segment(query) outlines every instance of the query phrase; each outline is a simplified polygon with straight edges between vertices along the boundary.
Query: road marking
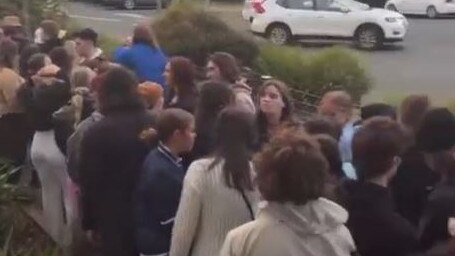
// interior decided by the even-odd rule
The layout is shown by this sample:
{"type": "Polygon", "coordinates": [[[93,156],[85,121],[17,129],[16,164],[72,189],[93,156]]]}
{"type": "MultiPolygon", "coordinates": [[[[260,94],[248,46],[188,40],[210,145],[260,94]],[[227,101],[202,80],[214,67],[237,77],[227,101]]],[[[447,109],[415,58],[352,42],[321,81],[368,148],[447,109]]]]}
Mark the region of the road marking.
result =
{"type": "Polygon", "coordinates": [[[115,16],[126,17],[140,19],[146,18],[148,17],[140,14],[128,13],[114,13],[113,15],[115,16]]]}
{"type": "Polygon", "coordinates": [[[77,15],[69,15],[70,18],[83,19],[91,20],[96,21],[114,22],[119,22],[122,20],[117,19],[105,18],[97,17],[93,17],[77,15]]]}

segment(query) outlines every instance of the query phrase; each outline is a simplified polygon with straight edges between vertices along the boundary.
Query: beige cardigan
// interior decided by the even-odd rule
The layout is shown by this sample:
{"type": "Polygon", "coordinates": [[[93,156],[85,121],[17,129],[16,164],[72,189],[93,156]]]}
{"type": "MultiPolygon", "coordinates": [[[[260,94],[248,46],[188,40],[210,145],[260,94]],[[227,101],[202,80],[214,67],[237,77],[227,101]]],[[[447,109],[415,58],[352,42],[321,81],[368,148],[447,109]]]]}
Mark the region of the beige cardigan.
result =
{"type": "Polygon", "coordinates": [[[321,198],[310,202],[302,206],[297,206],[289,203],[285,204],[269,203],[262,205],[256,220],[231,231],[228,235],[220,254],[220,256],[349,256],[356,250],[353,239],[349,231],[344,224],[347,220],[348,214],[342,207],[326,199],[321,198]]]}
{"type": "MultiPolygon", "coordinates": [[[[237,190],[226,187],[222,169],[223,163],[218,164],[213,169],[207,170],[214,158],[195,161],[190,167],[185,178],[183,188],[181,199],[174,225],[170,254],[170,256],[186,256],[190,255],[199,256],[214,256],[218,254],[227,234],[230,230],[239,226],[251,220],[250,213],[246,204],[241,195],[237,190]]],[[[259,193],[252,191],[245,194],[256,212],[259,193]]]]}
{"type": "Polygon", "coordinates": [[[18,90],[24,81],[16,72],[11,69],[7,68],[0,68],[0,116],[13,113],[19,113],[23,111],[19,104],[17,98],[17,94],[18,90]]]}

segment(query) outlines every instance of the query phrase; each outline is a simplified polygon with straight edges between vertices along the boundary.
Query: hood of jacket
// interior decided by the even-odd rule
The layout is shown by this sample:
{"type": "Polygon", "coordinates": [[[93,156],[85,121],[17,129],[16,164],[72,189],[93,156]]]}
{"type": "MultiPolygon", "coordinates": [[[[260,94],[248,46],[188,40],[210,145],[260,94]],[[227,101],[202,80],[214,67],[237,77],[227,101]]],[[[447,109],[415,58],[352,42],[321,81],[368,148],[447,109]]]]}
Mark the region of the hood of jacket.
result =
{"type": "Polygon", "coordinates": [[[316,235],[325,233],[335,229],[345,224],[348,218],[348,212],[341,206],[329,200],[320,197],[319,199],[311,201],[303,205],[297,205],[290,203],[281,204],[270,202],[262,206],[260,214],[269,214],[295,232],[299,236],[316,235]]]}
{"type": "Polygon", "coordinates": [[[232,87],[233,90],[235,94],[239,93],[244,93],[250,95],[252,94],[252,88],[244,82],[243,81],[239,81],[239,82],[234,83],[232,87]]]}

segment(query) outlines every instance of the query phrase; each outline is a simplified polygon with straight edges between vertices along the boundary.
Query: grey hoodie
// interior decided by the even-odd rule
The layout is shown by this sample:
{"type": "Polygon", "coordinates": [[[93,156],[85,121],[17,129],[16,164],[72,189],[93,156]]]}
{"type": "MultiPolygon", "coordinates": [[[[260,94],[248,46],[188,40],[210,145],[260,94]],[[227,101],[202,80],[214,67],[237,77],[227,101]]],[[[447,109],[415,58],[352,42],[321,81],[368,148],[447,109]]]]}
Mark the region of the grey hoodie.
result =
{"type": "Polygon", "coordinates": [[[74,183],[79,184],[79,175],[80,153],[80,148],[82,141],[83,136],[86,131],[92,126],[96,123],[104,118],[102,114],[96,111],[87,118],[79,124],[75,131],[70,137],[67,142],[67,162],[68,172],[71,178],[74,183]]]}
{"type": "Polygon", "coordinates": [[[220,255],[223,256],[349,256],[356,250],[353,240],[349,231],[344,224],[348,218],[348,213],[340,206],[326,199],[321,198],[300,206],[288,203],[284,204],[272,203],[268,203],[262,207],[257,219],[256,220],[231,231],[228,235],[220,255]]]}
{"type": "Polygon", "coordinates": [[[246,83],[242,82],[238,82],[234,84],[232,88],[234,92],[235,96],[235,103],[239,106],[243,108],[247,111],[253,114],[257,113],[256,112],[255,104],[254,103],[251,96],[252,92],[252,89],[246,83]]]}

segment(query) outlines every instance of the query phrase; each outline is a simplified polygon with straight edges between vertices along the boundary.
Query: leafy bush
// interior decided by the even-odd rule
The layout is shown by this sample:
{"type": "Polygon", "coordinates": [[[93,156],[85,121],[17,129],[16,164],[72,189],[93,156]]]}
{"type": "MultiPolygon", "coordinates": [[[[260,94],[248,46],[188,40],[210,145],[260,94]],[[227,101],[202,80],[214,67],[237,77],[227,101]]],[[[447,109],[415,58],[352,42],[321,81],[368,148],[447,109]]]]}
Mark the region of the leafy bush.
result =
{"type": "Polygon", "coordinates": [[[9,160],[4,159],[0,159],[0,255],[33,256],[56,256],[61,254],[55,244],[31,218],[25,214],[22,202],[23,198],[15,185],[9,183],[9,177],[19,170],[13,166],[9,160]]]}
{"type": "Polygon", "coordinates": [[[371,88],[371,80],[363,66],[363,63],[349,51],[341,48],[334,47],[325,50],[320,53],[313,56],[310,63],[308,72],[309,72],[310,83],[306,86],[309,90],[318,94],[321,94],[329,90],[341,88],[350,93],[356,101],[360,101],[361,97],[367,93],[371,88]]]}
{"type": "Polygon", "coordinates": [[[193,60],[196,64],[200,66],[204,65],[207,58],[211,53],[218,51],[223,51],[231,53],[239,59],[243,65],[250,65],[257,57],[259,50],[253,39],[245,36],[233,30],[215,16],[209,14],[198,8],[187,3],[179,3],[170,7],[162,17],[153,23],[153,27],[159,42],[161,46],[168,55],[180,55],[185,56],[193,60]]]}
{"type": "Polygon", "coordinates": [[[349,92],[357,102],[361,100],[359,99],[371,89],[371,80],[362,64],[357,57],[347,50],[339,47],[328,48],[316,53],[308,53],[300,48],[284,46],[279,46],[267,45],[261,48],[260,55],[255,65],[256,69],[260,72],[272,76],[285,82],[294,89],[308,92],[312,94],[321,95],[327,91],[335,89],[343,89],[349,92]]]}
{"type": "Polygon", "coordinates": [[[308,56],[304,55],[302,49],[295,47],[280,47],[272,45],[268,45],[261,48],[260,55],[255,64],[255,69],[264,74],[272,76],[287,83],[288,84],[297,88],[304,88],[308,83],[308,56]]]}
{"type": "Polygon", "coordinates": [[[16,186],[13,185],[9,183],[9,178],[17,171],[9,160],[5,159],[1,158],[3,159],[0,159],[0,205],[2,205],[6,204],[10,202],[14,199],[14,194],[16,190],[16,186]]]}

